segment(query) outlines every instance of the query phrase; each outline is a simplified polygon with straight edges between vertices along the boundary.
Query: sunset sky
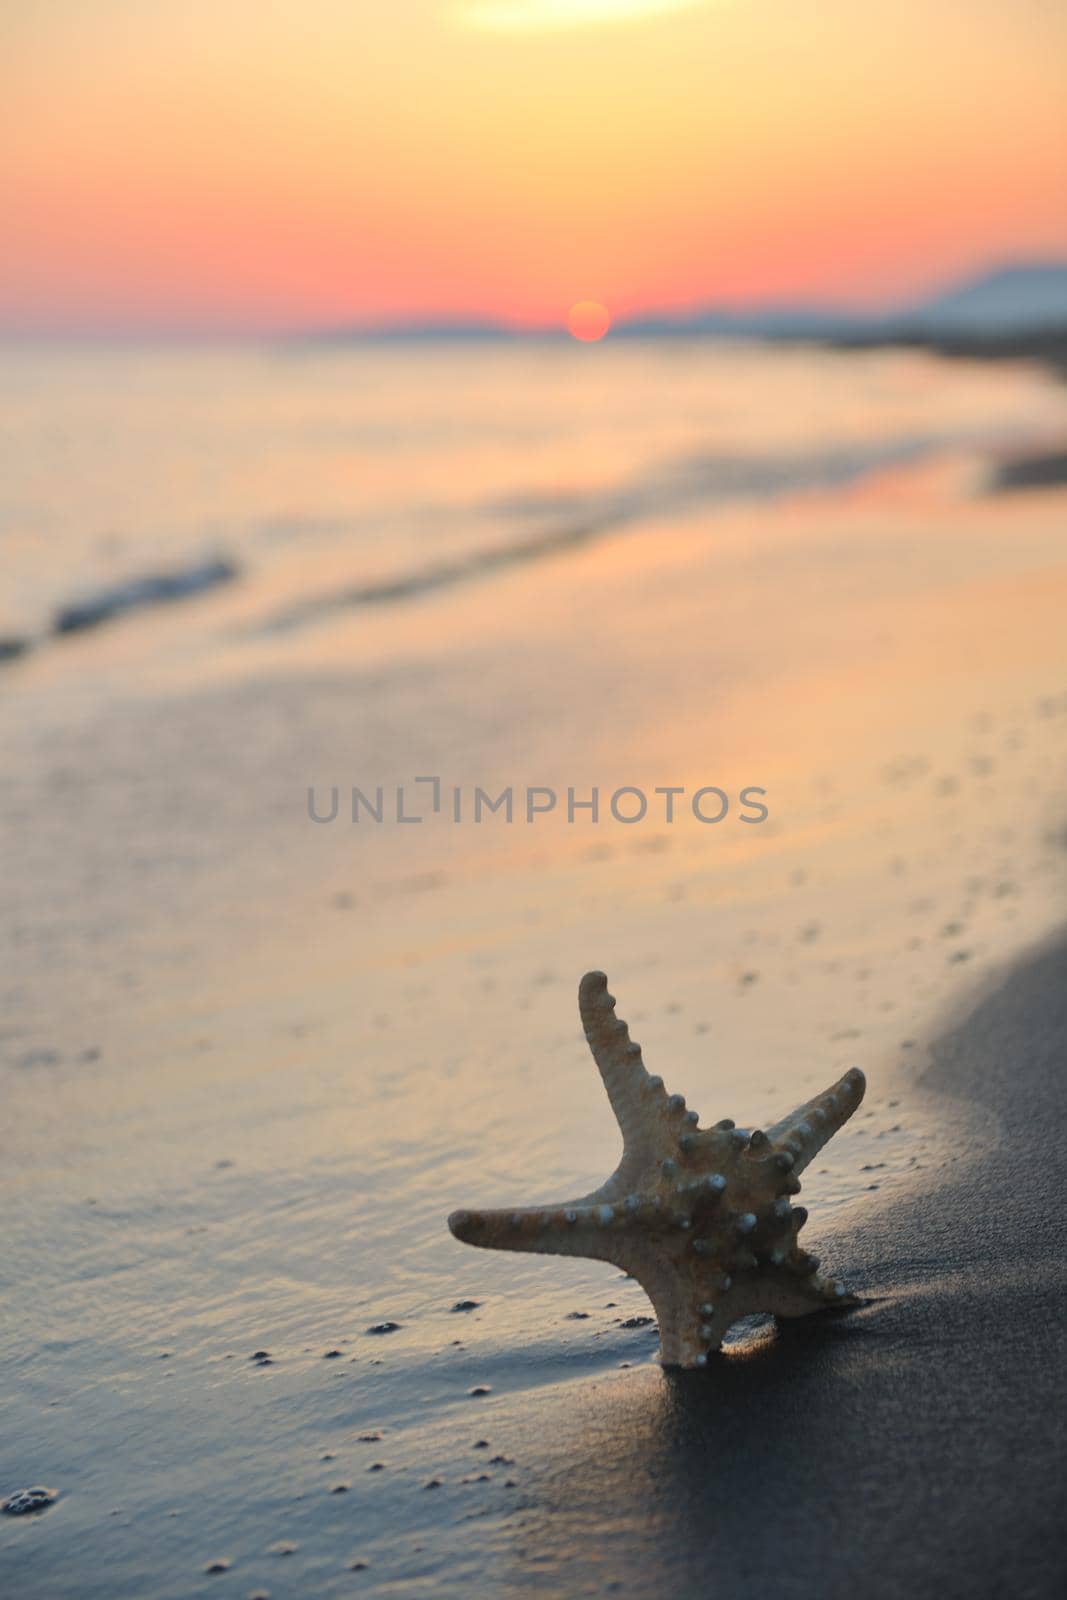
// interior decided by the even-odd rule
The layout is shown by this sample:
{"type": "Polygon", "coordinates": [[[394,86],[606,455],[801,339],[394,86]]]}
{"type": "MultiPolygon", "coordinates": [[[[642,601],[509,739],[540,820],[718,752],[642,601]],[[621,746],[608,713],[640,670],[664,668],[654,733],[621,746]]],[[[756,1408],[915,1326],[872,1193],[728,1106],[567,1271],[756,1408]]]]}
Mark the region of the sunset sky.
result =
{"type": "Polygon", "coordinates": [[[0,328],[269,328],[426,317],[495,317],[523,325],[561,325],[574,301],[602,302],[616,319],[638,309],[788,297],[880,304],[1001,261],[1067,253],[1067,5],[1051,0],[463,0],[18,0],[0,19],[0,328]]]}

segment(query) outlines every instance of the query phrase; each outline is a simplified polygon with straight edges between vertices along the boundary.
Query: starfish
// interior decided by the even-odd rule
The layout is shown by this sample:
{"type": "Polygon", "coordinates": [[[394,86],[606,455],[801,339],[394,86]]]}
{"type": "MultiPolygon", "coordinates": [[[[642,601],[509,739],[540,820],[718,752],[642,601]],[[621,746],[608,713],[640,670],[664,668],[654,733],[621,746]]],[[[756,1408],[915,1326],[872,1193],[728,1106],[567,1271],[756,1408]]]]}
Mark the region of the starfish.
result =
{"type": "Polygon", "coordinates": [[[579,985],[579,1008],[585,1034],[623,1136],[623,1157],[602,1187],[574,1201],[511,1210],[455,1211],[447,1221],[458,1240],[482,1247],[588,1257],[611,1262],[639,1281],[652,1303],[659,1323],[661,1361],[665,1366],[704,1367],[734,1321],[759,1311],[786,1318],[858,1303],[840,1283],[819,1273],[819,1259],[798,1247],[798,1233],[808,1218],[806,1208],[790,1203],[800,1189],[799,1174],[859,1106],[866,1084],[858,1067],[767,1130],[746,1131],[727,1118],[705,1129],[680,1094],[668,1094],[660,1077],[649,1074],[624,1022],[617,1018],[605,974],[590,971],[579,985]]]}

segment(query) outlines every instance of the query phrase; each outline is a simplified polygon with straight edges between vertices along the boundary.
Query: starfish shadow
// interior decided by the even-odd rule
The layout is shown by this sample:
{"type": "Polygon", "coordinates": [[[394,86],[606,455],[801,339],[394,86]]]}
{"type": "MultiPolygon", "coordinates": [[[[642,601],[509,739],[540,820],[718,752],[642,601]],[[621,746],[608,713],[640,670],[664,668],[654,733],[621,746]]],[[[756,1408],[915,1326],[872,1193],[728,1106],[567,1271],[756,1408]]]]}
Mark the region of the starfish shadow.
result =
{"type": "Polygon", "coordinates": [[[825,1432],[827,1392],[847,1392],[859,1342],[868,1345],[863,1318],[840,1311],[797,1322],[749,1319],[731,1331],[731,1340],[704,1370],[649,1367],[576,1394],[568,1385],[566,1405],[543,1430],[546,1445],[514,1531],[514,1588],[538,1587],[531,1570],[571,1572],[576,1584],[568,1593],[603,1591],[579,1587],[578,1572],[593,1580],[607,1561],[611,1571],[631,1574],[615,1584],[626,1595],[749,1595],[741,1569],[734,1576],[743,1586],[718,1588],[710,1582],[721,1553],[728,1565],[747,1548],[756,1561],[768,1538],[767,1503],[775,1505],[774,1542],[785,1549],[793,1539],[806,1550],[832,1537],[833,1507],[815,1531],[799,1490],[817,1480],[826,1462],[812,1446],[811,1419],[825,1432]],[[662,1588],[665,1569],[673,1575],[667,1589],[662,1588]]]}

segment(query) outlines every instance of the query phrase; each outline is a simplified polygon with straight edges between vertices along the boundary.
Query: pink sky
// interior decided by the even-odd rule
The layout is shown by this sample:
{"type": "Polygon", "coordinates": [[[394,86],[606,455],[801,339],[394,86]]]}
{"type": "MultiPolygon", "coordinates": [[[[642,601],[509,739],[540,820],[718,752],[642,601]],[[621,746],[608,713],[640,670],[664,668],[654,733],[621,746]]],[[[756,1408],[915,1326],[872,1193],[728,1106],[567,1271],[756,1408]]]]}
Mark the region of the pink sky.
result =
{"type": "Polygon", "coordinates": [[[898,0],[887,6],[833,0],[468,0],[181,0],[29,0],[0,23],[0,326],[11,328],[270,328],[429,316],[490,316],[525,325],[561,324],[575,300],[600,300],[618,317],[642,308],[785,297],[885,303],[997,261],[1067,253],[1067,8],[1047,0],[898,0]]]}

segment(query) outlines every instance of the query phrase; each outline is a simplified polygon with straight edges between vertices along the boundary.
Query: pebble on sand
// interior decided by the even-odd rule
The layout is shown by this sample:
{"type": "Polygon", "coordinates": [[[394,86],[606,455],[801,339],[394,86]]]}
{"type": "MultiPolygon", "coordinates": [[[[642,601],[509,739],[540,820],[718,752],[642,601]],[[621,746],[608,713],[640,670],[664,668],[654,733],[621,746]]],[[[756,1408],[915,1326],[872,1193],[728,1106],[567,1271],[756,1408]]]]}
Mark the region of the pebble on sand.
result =
{"type": "Polygon", "coordinates": [[[396,1322],[387,1320],[370,1326],[366,1330],[367,1334],[374,1335],[382,1335],[390,1333],[399,1329],[401,1325],[396,1322]]]}
{"type": "Polygon", "coordinates": [[[15,1492],[0,1504],[0,1511],[13,1516],[37,1513],[47,1509],[56,1502],[58,1496],[55,1490],[41,1485],[37,1485],[15,1492]]]}

